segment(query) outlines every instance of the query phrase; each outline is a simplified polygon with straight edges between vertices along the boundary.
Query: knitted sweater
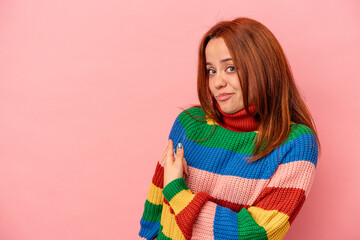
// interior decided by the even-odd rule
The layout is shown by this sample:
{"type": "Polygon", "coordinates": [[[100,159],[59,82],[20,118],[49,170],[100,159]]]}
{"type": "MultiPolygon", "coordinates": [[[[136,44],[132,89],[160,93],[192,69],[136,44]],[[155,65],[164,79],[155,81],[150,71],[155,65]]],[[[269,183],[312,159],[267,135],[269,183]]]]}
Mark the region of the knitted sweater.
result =
{"type": "MultiPolygon", "coordinates": [[[[180,141],[183,145],[184,155],[188,165],[188,178],[178,178],[163,186],[164,174],[164,165],[166,154],[166,147],[157,163],[144,206],[144,210],[140,223],[139,239],[175,240],[190,239],[283,239],[305,201],[308,195],[314,178],[318,155],[318,145],[314,134],[311,129],[304,125],[291,122],[290,129],[290,135],[282,145],[263,158],[251,163],[247,163],[244,158],[252,156],[253,141],[258,131],[236,131],[236,126],[216,123],[206,116],[201,108],[189,108],[188,111],[192,114],[205,117],[206,121],[201,122],[195,120],[184,111],[177,116],[168,138],[172,139],[175,147],[180,141]],[[195,142],[209,136],[214,124],[216,128],[209,138],[203,141],[195,142]]],[[[231,120],[231,114],[226,117],[231,120]]]]}

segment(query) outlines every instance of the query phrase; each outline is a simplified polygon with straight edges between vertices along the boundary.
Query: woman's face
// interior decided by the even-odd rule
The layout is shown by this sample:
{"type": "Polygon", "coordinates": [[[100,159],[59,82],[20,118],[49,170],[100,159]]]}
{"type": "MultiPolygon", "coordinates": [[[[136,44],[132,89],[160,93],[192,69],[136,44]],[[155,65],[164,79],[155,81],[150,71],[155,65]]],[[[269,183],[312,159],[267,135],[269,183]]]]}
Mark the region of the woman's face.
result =
{"type": "Polygon", "coordinates": [[[215,98],[221,108],[222,111],[229,114],[237,112],[240,110],[244,109],[244,105],[242,97],[242,93],[238,76],[233,61],[226,45],[222,37],[214,38],[209,41],[205,49],[206,67],[207,74],[209,78],[209,85],[211,93],[215,98]],[[220,96],[225,93],[227,95],[220,96]]]}

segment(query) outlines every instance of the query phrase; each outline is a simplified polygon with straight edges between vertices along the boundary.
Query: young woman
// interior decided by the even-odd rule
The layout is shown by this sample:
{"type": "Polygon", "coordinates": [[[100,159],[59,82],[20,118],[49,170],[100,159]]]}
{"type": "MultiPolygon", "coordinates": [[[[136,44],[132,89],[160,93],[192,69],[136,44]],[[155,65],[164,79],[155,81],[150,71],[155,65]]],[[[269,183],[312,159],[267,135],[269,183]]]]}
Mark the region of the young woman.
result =
{"type": "Polygon", "coordinates": [[[305,201],[309,193],[314,177],[318,157],[319,141],[312,118],[296,86],[288,63],[279,42],[267,28],[257,21],[247,18],[238,18],[231,21],[223,21],[217,24],[207,32],[200,43],[198,69],[198,93],[200,104],[183,110],[176,118],[169,135],[169,142],[157,164],[144,207],[143,215],[140,221],[141,228],[139,234],[139,239],[283,239],[305,201]]]}

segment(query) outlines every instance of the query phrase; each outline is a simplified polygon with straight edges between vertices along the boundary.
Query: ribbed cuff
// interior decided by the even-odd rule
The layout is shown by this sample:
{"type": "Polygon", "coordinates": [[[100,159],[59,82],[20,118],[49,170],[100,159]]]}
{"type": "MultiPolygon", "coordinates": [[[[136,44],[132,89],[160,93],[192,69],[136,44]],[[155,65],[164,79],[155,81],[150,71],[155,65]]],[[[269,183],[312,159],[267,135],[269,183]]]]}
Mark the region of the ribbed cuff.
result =
{"type": "Polygon", "coordinates": [[[186,208],[192,201],[193,200],[195,196],[188,187],[183,177],[176,179],[171,182],[165,186],[165,187],[162,191],[164,196],[169,203],[175,214],[176,215],[186,208]]]}
{"type": "Polygon", "coordinates": [[[163,194],[167,201],[170,202],[171,200],[175,195],[183,190],[185,190],[189,189],[183,177],[182,177],[174,180],[167,184],[162,191],[163,194]]]}

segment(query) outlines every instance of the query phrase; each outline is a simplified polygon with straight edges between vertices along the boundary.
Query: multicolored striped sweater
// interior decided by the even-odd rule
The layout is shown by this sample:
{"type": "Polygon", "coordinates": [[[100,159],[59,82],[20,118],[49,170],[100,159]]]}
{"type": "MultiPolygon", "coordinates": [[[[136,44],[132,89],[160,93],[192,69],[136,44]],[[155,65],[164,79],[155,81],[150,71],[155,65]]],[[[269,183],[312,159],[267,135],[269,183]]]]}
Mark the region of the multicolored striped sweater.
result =
{"type": "Polygon", "coordinates": [[[318,145],[313,131],[305,125],[293,123],[290,125],[291,133],[285,142],[266,157],[251,163],[247,163],[244,158],[251,156],[253,144],[257,131],[243,132],[232,131],[216,123],[206,116],[202,109],[196,107],[187,109],[192,114],[205,117],[206,121],[196,121],[184,111],[177,116],[169,135],[175,146],[180,142],[184,145],[184,156],[188,165],[188,177],[175,179],[164,187],[163,183],[166,147],[159,159],[151,182],[140,223],[139,239],[175,240],[192,239],[283,239],[288,230],[302,207],[311,187],[314,178],[318,155],[318,145]],[[215,129],[211,136],[204,141],[193,141],[209,137],[214,125],[215,129]]]}

